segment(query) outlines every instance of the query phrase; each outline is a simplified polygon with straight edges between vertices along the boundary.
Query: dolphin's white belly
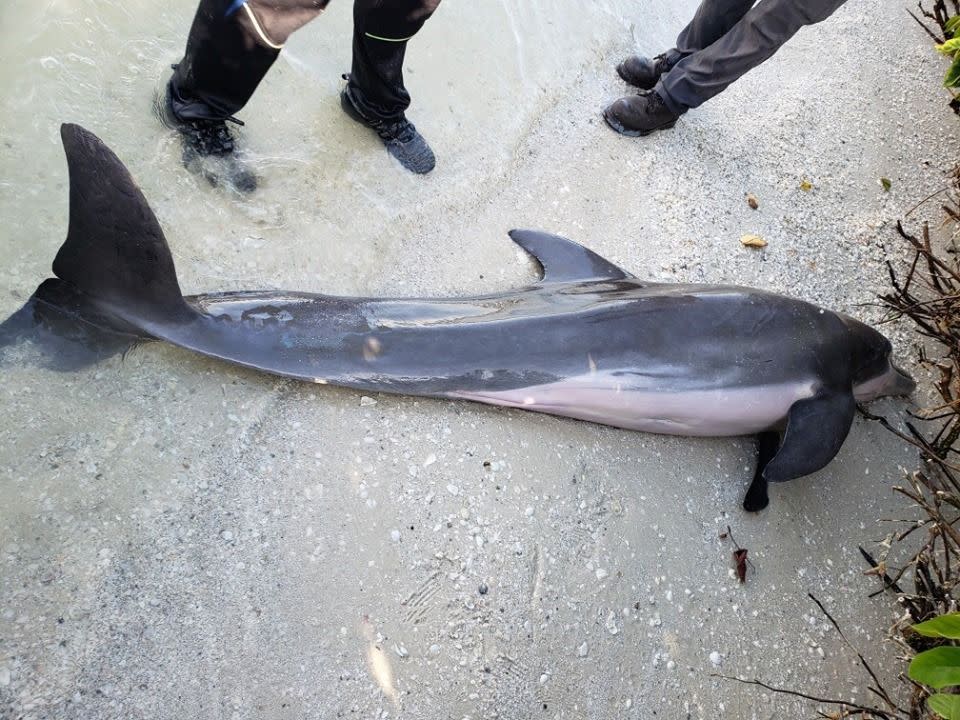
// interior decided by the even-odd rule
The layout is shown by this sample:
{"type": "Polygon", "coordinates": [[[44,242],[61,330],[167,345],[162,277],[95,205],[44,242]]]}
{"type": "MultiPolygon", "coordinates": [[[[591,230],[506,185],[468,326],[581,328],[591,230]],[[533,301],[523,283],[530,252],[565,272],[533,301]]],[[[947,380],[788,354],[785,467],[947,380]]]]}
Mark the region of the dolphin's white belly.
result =
{"type": "Polygon", "coordinates": [[[815,381],[741,387],[668,391],[632,386],[621,377],[601,372],[572,377],[557,382],[512,390],[451,392],[449,396],[490,404],[512,407],[558,415],[634,430],[663,434],[697,436],[731,436],[755,434],[782,425],[792,404],[815,393],[815,381]]]}

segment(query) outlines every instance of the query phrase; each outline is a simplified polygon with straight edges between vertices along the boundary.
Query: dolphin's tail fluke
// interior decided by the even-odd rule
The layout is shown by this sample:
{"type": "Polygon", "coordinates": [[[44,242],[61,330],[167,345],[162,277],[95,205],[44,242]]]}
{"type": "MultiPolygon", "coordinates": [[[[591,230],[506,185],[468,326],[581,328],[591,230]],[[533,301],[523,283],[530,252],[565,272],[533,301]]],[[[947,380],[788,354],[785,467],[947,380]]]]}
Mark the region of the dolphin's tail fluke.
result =
{"type": "Polygon", "coordinates": [[[112,356],[126,352],[135,345],[150,338],[140,329],[127,325],[115,316],[106,317],[78,291],[62,280],[51,278],[44,281],[22,307],[0,323],[0,368],[29,365],[64,372],[74,371],[100,362],[112,356]]]}
{"type": "Polygon", "coordinates": [[[131,320],[141,319],[151,323],[168,323],[194,315],[184,300],[177,280],[173,259],[161,228],[146,200],[123,163],[100,139],[78,125],[64,124],[60,129],[69,169],[70,191],[69,233],[53,264],[53,272],[106,314],[113,312],[129,327],[131,320]]]}

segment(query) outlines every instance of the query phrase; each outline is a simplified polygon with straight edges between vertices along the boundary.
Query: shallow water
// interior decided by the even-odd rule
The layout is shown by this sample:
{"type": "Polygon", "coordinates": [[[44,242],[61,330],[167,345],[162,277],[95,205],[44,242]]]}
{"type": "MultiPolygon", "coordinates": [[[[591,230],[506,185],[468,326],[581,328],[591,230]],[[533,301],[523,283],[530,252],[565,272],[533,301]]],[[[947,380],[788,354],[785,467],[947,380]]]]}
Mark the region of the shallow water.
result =
{"type": "Polygon", "coordinates": [[[374,282],[382,271],[380,246],[395,243],[449,210],[473,201],[476,188],[494,187],[514,158],[519,139],[612,39],[627,34],[629,21],[644,5],[624,0],[585,3],[556,2],[518,3],[500,0],[472,6],[452,1],[443,6],[409,48],[405,77],[414,100],[409,115],[432,142],[440,158],[440,170],[427,178],[413,177],[387,158],[373,135],[343,118],[337,96],[350,59],[351,4],[340,1],[294,37],[241,117],[247,124],[240,134],[263,180],[263,188],[253,200],[227,199],[181,171],[175,137],[160,130],[150,114],[154,93],[180,56],[194,8],[193,2],[6,2],[0,32],[6,60],[0,72],[6,148],[0,169],[7,185],[0,208],[4,217],[32,217],[30,239],[3,245],[1,260],[31,277],[41,274],[62,233],[65,216],[64,165],[57,134],[60,122],[76,122],[96,132],[128,164],[154,206],[175,248],[187,289],[274,285],[282,279],[301,286],[343,292],[374,282]],[[46,252],[31,252],[43,240],[46,252]]]}
{"type": "MultiPolygon", "coordinates": [[[[906,513],[888,488],[915,458],[880,428],[860,421],[829,471],[773,490],[770,510],[748,517],[738,507],[754,462],[750,442],[656,437],[519,412],[311,387],[254,374],[155,343],[66,373],[49,367],[42,347],[21,345],[0,386],[0,717],[37,718],[741,718],[813,715],[794,702],[710,677],[717,670],[849,697],[864,683],[836,637],[805,598],[813,590],[827,603],[854,642],[876,657],[891,607],[873,600],[856,547],[889,531],[878,519],[906,513]],[[756,564],[745,587],[731,577],[727,525],[756,564]]],[[[888,223],[942,184],[940,160],[957,140],[934,75],[941,63],[896,0],[852,4],[666,134],[644,142],[624,140],[605,129],[597,110],[624,90],[611,65],[633,46],[655,52],[668,45],[695,2],[446,1],[410,47],[407,64],[413,119],[438,151],[438,169],[425,179],[404,173],[369,134],[342,117],[336,94],[349,61],[350,4],[342,0],[297,35],[247,109],[242,135],[264,187],[246,200],[214,190],[181,169],[176,139],[151,117],[152,96],[182,49],[193,3],[15,2],[0,7],[2,146],[0,173],[0,315],[16,311],[44,276],[66,230],[67,186],[58,124],[76,121],[100,135],[130,167],[166,230],[185,292],[271,288],[372,295],[492,292],[534,278],[533,267],[505,238],[507,228],[526,225],[567,233],[640,275],[664,280],[741,282],[784,291],[875,321],[879,313],[866,305],[885,284],[883,259],[901,257],[888,223]],[[771,245],[759,254],[739,247],[744,232],[763,234],[771,245]],[[759,212],[742,202],[746,191],[759,195],[759,212]],[[880,175],[895,181],[887,195],[876,184],[880,175]],[[874,20],[881,10],[898,32],[874,20]]],[[[886,400],[873,409],[895,416],[903,404],[886,400]]],[[[906,334],[889,329],[906,357],[906,334]]]]}

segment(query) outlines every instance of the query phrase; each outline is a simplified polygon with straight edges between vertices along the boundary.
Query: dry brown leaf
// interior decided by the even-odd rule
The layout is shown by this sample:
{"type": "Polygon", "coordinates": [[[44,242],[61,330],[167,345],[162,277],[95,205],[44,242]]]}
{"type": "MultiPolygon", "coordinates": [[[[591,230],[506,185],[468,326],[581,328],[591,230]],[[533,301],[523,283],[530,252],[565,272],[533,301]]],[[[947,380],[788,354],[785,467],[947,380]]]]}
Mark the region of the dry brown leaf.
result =
{"type": "Polygon", "coordinates": [[[745,583],[747,570],[748,557],[748,550],[745,548],[737,548],[733,553],[733,558],[736,574],[741,584],[745,583]]]}
{"type": "Polygon", "coordinates": [[[753,248],[763,248],[768,245],[767,241],[758,235],[752,234],[746,234],[741,237],[740,241],[743,246],[753,248]]]}
{"type": "Polygon", "coordinates": [[[759,206],[759,202],[756,196],[748,193],[746,196],[746,201],[750,208],[756,210],[759,206]]]}
{"type": "Polygon", "coordinates": [[[881,561],[874,567],[862,573],[867,576],[871,575],[878,576],[884,576],[887,571],[887,567],[885,562],[881,561]]]}

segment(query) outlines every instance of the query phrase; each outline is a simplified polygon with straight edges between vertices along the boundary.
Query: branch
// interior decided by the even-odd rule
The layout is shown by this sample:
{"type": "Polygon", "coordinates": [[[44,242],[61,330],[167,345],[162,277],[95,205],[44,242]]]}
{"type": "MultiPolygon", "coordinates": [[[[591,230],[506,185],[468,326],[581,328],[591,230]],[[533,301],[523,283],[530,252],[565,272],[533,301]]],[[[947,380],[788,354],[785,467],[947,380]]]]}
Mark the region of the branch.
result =
{"type": "Polygon", "coordinates": [[[757,686],[772,692],[801,698],[813,702],[857,710],[863,713],[870,713],[883,720],[898,720],[895,716],[884,710],[841,700],[833,700],[819,697],[796,691],[775,687],[756,679],[750,680],[715,673],[711,673],[711,677],[716,677],[737,682],[743,684],[757,686]]]}
{"type": "Polygon", "coordinates": [[[808,597],[813,600],[834,627],[847,647],[857,655],[861,665],[873,680],[876,687],[871,689],[890,707],[900,712],[904,712],[904,710],[896,705],[890,698],[879,679],[863,655],[851,644],[842,631],[839,625],[821,602],[812,593],[808,593],[808,597]]]}
{"type": "Polygon", "coordinates": [[[928,28],[913,12],[909,10],[905,10],[937,44],[943,44],[945,41],[928,28]]]}

